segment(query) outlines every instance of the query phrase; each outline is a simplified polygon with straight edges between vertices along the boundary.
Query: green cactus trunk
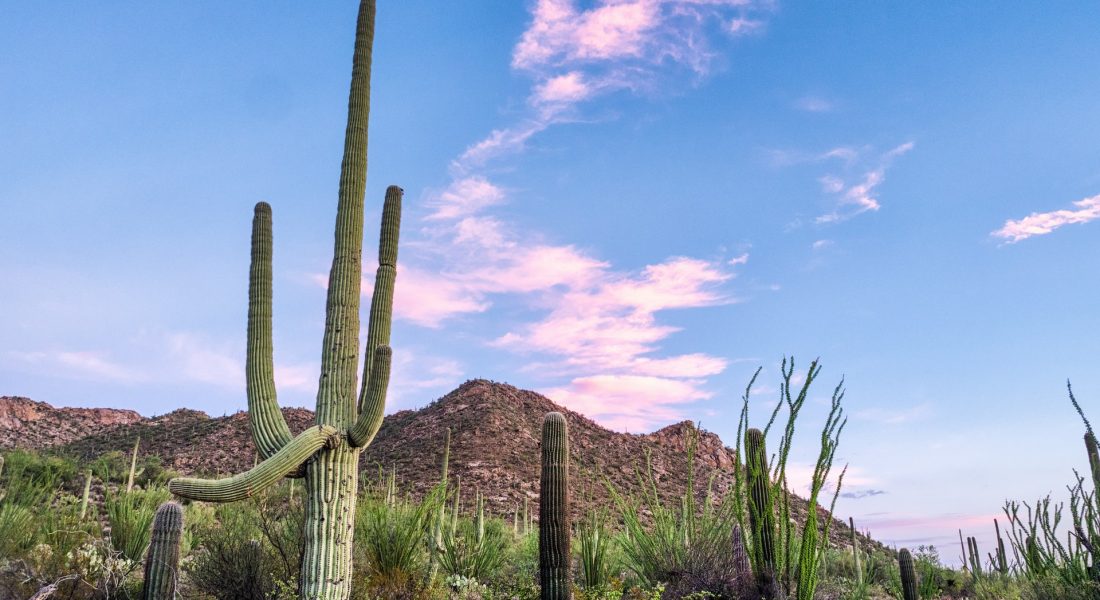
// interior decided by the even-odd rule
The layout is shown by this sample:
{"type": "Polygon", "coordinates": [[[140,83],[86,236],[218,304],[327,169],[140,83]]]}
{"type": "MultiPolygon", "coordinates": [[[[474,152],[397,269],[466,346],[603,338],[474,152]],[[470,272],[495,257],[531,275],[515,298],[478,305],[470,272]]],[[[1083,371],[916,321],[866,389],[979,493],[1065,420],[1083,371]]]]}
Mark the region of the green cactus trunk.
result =
{"type": "Polygon", "coordinates": [[[568,429],[565,417],[561,413],[553,412],[545,416],[542,428],[541,472],[539,511],[539,571],[542,600],[567,600],[571,599],[571,562],[570,541],[569,454],[568,429]]]}
{"type": "Polygon", "coordinates": [[[776,529],[770,478],[764,434],[758,428],[747,429],[745,436],[745,447],[747,478],[750,497],[749,513],[753,536],[752,552],[753,562],[759,592],[765,600],[774,600],[786,597],[779,586],[776,576],[777,572],[775,544],[776,529]]]}
{"type": "Polygon", "coordinates": [[[180,543],[183,527],[183,508],[175,502],[166,502],[157,509],[152,527],[151,540],[145,560],[142,600],[173,600],[176,596],[176,590],[179,577],[180,543]]]}
{"type": "Polygon", "coordinates": [[[899,566],[902,586],[903,600],[919,600],[916,575],[912,557],[908,549],[902,548],[899,553],[899,566]]]}
{"type": "Polygon", "coordinates": [[[377,267],[361,386],[357,398],[364,200],[367,165],[367,124],[369,111],[371,62],[376,0],[362,0],[358,13],[345,145],[340,178],[333,261],[329,279],[315,425],[293,438],[276,401],[271,354],[271,277],[272,243],[270,206],[262,202],[256,206],[252,244],[252,267],[250,272],[247,368],[250,424],[261,462],[247,472],[216,481],[183,478],[171,480],[169,488],[175,495],[196,500],[226,502],[248,498],[288,476],[304,478],[303,546],[299,580],[299,597],[306,600],[345,600],[351,591],[353,530],[358,488],[359,453],[372,441],[382,422],[391,358],[389,340],[399,232],[402,190],[395,186],[388,187],[383,208],[377,267]]]}
{"type": "Polygon", "coordinates": [[[752,577],[751,565],[746,548],[744,536],[742,528],[740,524],[734,524],[731,537],[731,547],[734,571],[734,575],[739,583],[746,584],[751,581],[752,577]]]}

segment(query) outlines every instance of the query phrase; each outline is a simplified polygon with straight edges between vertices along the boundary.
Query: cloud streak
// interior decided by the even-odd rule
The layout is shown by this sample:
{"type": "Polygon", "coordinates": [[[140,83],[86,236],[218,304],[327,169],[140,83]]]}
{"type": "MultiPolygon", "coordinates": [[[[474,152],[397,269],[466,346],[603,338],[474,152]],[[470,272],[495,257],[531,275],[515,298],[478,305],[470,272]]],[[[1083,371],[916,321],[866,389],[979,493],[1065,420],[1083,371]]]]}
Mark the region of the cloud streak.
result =
{"type": "MultiPolygon", "coordinates": [[[[882,207],[878,198],[877,188],[885,181],[886,171],[895,159],[909,152],[914,146],[914,142],[906,142],[879,156],[874,167],[864,171],[852,181],[851,176],[846,177],[835,174],[826,174],[819,179],[823,192],[835,198],[835,209],[816,218],[815,223],[826,224],[841,222],[868,211],[877,211],[882,207]]],[[[833,158],[842,160],[849,165],[856,160],[858,153],[850,148],[836,148],[824,154],[821,158],[833,158]]]]}
{"type": "Polygon", "coordinates": [[[1001,228],[991,233],[993,237],[1001,238],[1010,244],[1018,242],[1031,237],[1048,234],[1066,225],[1073,224],[1083,224],[1100,218],[1100,194],[1073,202],[1074,209],[1064,209],[1041,213],[1033,213],[1021,219],[1015,220],[1007,220],[1001,228]]]}

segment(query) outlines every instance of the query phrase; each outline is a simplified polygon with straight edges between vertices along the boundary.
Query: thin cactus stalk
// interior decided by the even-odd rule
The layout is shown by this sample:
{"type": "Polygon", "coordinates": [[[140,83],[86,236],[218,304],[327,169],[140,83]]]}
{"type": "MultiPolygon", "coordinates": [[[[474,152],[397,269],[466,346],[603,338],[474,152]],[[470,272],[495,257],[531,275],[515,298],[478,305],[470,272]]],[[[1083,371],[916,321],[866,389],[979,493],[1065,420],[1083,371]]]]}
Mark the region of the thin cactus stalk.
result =
{"type": "Polygon", "coordinates": [[[745,446],[747,481],[750,496],[749,513],[753,536],[752,553],[754,571],[756,575],[758,591],[765,600],[774,600],[784,597],[777,580],[775,541],[776,530],[768,462],[764,434],[759,429],[751,428],[745,432],[745,446]]]}
{"type": "Polygon", "coordinates": [[[195,500],[226,502],[250,497],[289,475],[304,477],[303,506],[303,543],[298,595],[302,600],[344,600],[349,597],[352,575],[351,560],[357,497],[359,456],[381,428],[391,359],[389,340],[400,218],[402,189],[389,186],[383,207],[377,269],[361,377],[359,337],[363,231],[371,64],[375,16],[375,0],[361,0],[358,12],[343,159],[341,167],[332,266],[329,275],[315,425],[292,439],[276,400],[271,362],[271,232],[270,206],[258,204],[253,222],[247,361],[250,424],[261,461],[250,471],[215,481],[176,478],[168,487],[175,495],[195,500]]]}
{"type": "Polygon", "coordinates": [[[481,547],[485,537],[485,516],[484,497],[478,489],[476,497],[477,512],[476,515],[476,540],[478,547],[481,547]]]}
{"type": "Polygon", "coordinates": [[[3,455],[0,455],[0,477],[1,475],[2,477],[5,460],[3,455]]]}
{"type": "Polygon", "coordinates": [[[851,542],[857,586],[863,587],[863,575],[860,560],[860,555],[858,541],[856,531],[854,524],[854,518],[850,517],[849,521],[850,529],[851,542]]]}
{"type": "Polygon", "coordinates": [[[899,552],[898,561],[902,586],[903,600],[919,600],[916,575],[912,556],[908,549],[902,548],[899,552]]]}
{"type": "Polygon", "coordinates": [[[961,558],[962,568],[964,572],[969,571],[968,564],[968,553],[966,544],[964,541],[963,535],[961,529],[959,529],[959,536],[961,552],[962,552],[961,558]]]}
{"type": "Polygon", "coordinates": [[[1004,542],[1000,531],[998,519],[994,519],[995,528],[997,540],[997,559],[996,564],[998,570],[1002,575],[1007,576],[1009,572],[1006,550],[1004,542]]]}
{"type": "Polygon", "coordinates": [[[140,437],[138,437],[133,448],[130,467],[128,477],[126,491],[128,494],[132,491],[135,479],[137,458],[140,445],[140,437]]]}
{"type": "Polygon", "coordinates": [[[967,541],[969,549],[971,573],[976,577],[981,577],[983,574],[981,563],[981,557],[975,537],[968,537],[967,541]]]}
{"type": "Polygon", "coordinates": [[[87,513],[89,502],[92,479],[92,470],[90,469],[86,472],[85,481],[82,495],[81,506],[79,516],[80,519],[84,519],[87,513]]]}
{"type": "Polygon", "coordinates": [[[567,421],[562,413],[552,412],[544,417],[542,431],[541,471],[539,513],[539,571],[542,600],[571,600],[571,577],[569,477],[569,450],[567,421]]]}
{"type": "Polygon", "coordinates": [[[176,596],[176,590],[179,577],[180,543],[183,527],[183,508],[175,502],[165,502],[157,509],[152,526],[151,541],[145,558],[142,600],[173,600],[176,596]]]}

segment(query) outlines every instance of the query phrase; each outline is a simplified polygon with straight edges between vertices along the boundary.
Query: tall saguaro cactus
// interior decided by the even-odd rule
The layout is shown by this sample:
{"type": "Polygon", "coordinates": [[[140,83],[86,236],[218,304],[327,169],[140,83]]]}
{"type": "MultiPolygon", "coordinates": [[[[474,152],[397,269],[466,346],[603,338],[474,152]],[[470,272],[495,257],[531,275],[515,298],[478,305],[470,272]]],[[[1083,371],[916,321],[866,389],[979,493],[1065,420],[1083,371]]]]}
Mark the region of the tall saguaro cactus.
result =
{"type": "Polygon", "coordinates": [[[142,600],[175,600],[176,592],[179,573],[180,543],[183,527],[183,508],[175,502],[167,502],[159,506],[154,517],[150,542],[145,561],[142,600]]]}
{"type": "Polygon", "coordinates": [[[569,600],[571,596],[571,566],[570,537],[571,533],[569,496],[569,450],[567,421],[561,413],[552,412],[545,415],[542,428],[541,469],[539,509],[539,571],[542,600],[569,600]]]}
{"type": "Polygon", "coordinates": [[[899,552],[899,567],[902,586],[903,600],[919,600],[916,577],[912,556],[908,549],[903,548],[899,552]]]}
{"type": "Polygon", "coordinates": [[[305,478],[303,542],[299,597],[308,600],[344,600],[349,596],[352,575],[351,560],[358,482],[358,461],[362,449],[370,443],[381,425],[391,358],[389,344],[402,192],[397,186],[388,187],[383,207],[378,266],[371,305],[362,381],[358,383],[361,275],[370,80],[376,1],[362,0],[359,8],[335,231],[335,248],[329,279],[315,425],[293,438],[276,401],[272,361],[271,306],[271,209],[266,203],[257,204],[253,227],[249,298],[247,389],[252,435],[262,460],[252,470],[221,480],[173,479],[168,487],[177,497],[225,503],[245,499],[289,475],[305,478]]]}
{"type": "Polygon", "coordinates": [[[767,600],[776,600],[785,597],[778,583],[775,545],[776,527],[764,433],[758,429],[747,429],[745,436],[745,448],[747,477],[750,496],[749,511],[753,540],[752,549],[753,563],[760,595],[767,600]]]}

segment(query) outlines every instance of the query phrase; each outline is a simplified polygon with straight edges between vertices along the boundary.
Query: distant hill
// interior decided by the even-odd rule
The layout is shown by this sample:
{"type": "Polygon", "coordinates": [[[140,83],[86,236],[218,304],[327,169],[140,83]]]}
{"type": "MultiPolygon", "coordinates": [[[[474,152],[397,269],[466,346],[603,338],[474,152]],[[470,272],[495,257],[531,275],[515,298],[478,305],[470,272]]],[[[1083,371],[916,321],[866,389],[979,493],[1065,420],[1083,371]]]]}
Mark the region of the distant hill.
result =
{"type": "MultiPolygon", "coordinates": [[[[663,501],[678,503],[688,484],[688,443],[696,435],[696,492],[701,499],[713,474],[715,494],[724,492],[732,482],[737,455],[712,432],[700,431],[688,420],[646,435],[612,432],[580,414],[557,405],[543,395],[504,384],[480,379],[469,381],[422,409],[401,411],[387,416],[375,440],[363,454],[361,466],[366,477],[375,477],[379,467],[396,468],[399,490],[420,496],[439,480],[445,432],[452,431],[450,473],[461,478],[464,494],[477,489],[486,495],[488,511],[508,518],[526,499],[537,513],[541,421],[546,412],[559,411],[568,418],[574,474],[573,507],[578,517],[594,507],[610,508],[615,504],[607,484],[627,496],[639,493],[638,469],[646,469],[647,457],[663,501]]],[[[184,474],[227,474],[251,468],[255,456],[246,412],[212,418],[201,412],[185,409],[148,419],[133,412],[109,409],[59,409],[23,398],[0,397],[0,447],[45,449],[90,460],[108,451],[128,452],[140,435],[142,453],[161,456],[164,466],[184,474]]],[[[313,412],[302,409],[282,410],[295,434],[313,424],[313,412]]],[[[848,526],[839,522],[831,529],[833,538],[844,546],[848,526]]],[[[805,514],[806,502],[795,497],[794,508],[797,520],[805,514]]]]}

